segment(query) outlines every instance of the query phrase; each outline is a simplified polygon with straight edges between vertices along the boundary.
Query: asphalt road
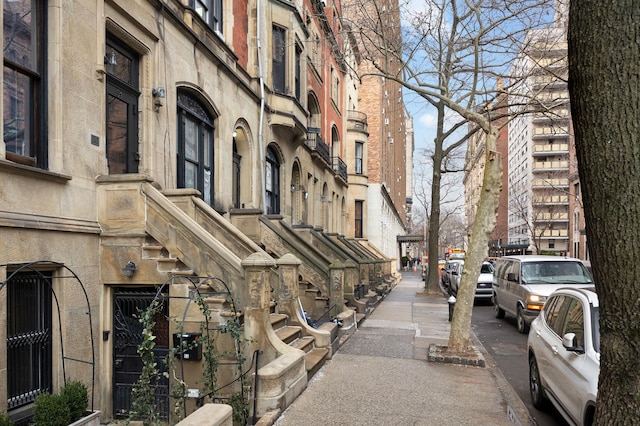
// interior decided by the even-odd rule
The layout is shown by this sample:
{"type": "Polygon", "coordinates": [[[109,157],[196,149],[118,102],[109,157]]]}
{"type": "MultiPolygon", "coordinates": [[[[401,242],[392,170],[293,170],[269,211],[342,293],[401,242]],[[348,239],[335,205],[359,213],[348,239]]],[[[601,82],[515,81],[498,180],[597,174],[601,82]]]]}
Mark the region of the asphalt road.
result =
{"type": "Polygon", "coordinates": [[[540,426],[566,426],[567,424],[559,413],[552,407],[545,412],[538,410],[532,406],[529,393],[528,382],[527,336],[519,333],[515,325],[515,318],[508,315],[502,320],[495,318],[493,305],[475,305],[472,317],[472,326],[475,333],[500,369],[503,375],[509,382],[527,407],[534,421],[540,426]]]}

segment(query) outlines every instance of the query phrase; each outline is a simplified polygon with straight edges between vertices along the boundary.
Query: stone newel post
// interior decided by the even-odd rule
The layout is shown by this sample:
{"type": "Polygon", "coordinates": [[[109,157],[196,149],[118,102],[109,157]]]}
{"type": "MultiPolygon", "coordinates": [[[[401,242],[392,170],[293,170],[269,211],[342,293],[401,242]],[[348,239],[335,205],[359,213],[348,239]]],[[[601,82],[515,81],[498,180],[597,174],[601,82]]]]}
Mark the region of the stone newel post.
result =
{"type": "Polygon", "coordinates": [[[342,312],[344,304],[344,277],[345,273],[343,263],[336,261],[329,265],[330,271],[330,284],[329,288],[330,292],[330,299],[329,301],[332,315],[336,315],[341,312],[342,312]]]}

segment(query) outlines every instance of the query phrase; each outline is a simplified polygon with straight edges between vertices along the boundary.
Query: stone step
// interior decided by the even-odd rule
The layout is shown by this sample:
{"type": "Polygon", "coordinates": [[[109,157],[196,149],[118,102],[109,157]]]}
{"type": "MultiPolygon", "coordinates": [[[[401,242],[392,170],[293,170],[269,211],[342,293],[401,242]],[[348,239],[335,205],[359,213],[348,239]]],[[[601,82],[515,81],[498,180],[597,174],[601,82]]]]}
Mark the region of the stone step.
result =
{"type": "Polygon", "coordinates": [[[288,315],[284,314],[278,314],[272,313],[270,316],[270,322],[273,330],[277,330],[286,326],[287,325],[288,315]]]}
{"type": "Polygon", "coordinates": [[[303,351],[308,353],[309,352],[313,349],[314,349],[314,344],[315,338],[312,336],[303,336],[290,343],[289,345],[297,349],[303,350],[303,351]]]}
{"type": "Polygon", "coordinates": [[[329,350],[325,348],[315,348],[306,354],[305,359],[305,368],[307,372],[307,381],[323,366],[327,356],[329,352],[329,350]]]}
{"type": "Polygon", "coordinates": [[[301,327],[297,326],[285,326],[275,330],[276,334],[280,340],[287,344],[289,344],[300,337],[301,327]]]}

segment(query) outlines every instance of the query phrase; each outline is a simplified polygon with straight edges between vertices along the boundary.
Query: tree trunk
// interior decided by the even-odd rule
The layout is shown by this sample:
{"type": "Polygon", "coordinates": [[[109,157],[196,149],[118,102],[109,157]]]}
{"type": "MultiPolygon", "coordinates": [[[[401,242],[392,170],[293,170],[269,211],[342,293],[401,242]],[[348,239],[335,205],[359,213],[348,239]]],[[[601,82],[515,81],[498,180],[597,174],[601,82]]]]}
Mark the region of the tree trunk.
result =
{"type": "Polygon", "coordinates": [[[606,7],[598,0],[583,0],[570,3],[568,36],[569,46],[569,86],[579,171],[585,214],[587,236],[600,308],[601,356],[596,416],[596,425],[640,425],[640,370],[637,363],[640,350],[640,215],[640,72],[639,24],[640,6],[638,0],[621,0],[607,3],[606,7]]]}
{"type": "Polygon", "coordinates": [[[431,190],[431,209],[429,219],[428,256],[428,268],[427,283],[425,289],[426,293],[438,294],[442,294],[439,283],[440,280],[438,262],[439,253],[440,203],[441,186],[444,136],[444,107],[441,102],[438,106],[436,136],[434,142],[433,167],[431,190]]]}
{"type": "Polygon", "coordinates": [[[454,315],[452,321],[448,345],[448,352],[465,352],[468,347],[471,323],[471,318],[476,286],[482,263],[487,256],[489,239],[495,227],[501,187],[502,171],[502,163],[501,154],[496,151],[496,143],[498,135],[498,129],[491,126],[485,140],[485,156],[486,162],[484,168],[483,184],[474,221],[472,226],[468,249],[466,253],[464,266],[455,305],[454,315]]]}

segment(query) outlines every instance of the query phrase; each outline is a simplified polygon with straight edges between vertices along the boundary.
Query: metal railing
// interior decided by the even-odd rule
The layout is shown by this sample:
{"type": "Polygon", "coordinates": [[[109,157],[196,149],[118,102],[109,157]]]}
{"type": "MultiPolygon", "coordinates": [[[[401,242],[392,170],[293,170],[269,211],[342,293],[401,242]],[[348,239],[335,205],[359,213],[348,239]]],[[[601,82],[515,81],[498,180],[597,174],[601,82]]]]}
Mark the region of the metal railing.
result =
{"type": "Polygon", "coordinates": [[[358,130],[366,132],[368,128],[367,115],[362,112],[354,110],[349,110],[351,111],[347,111],[347,123],[348,129],[353,130],[358,130]]]}
{"type": "Polygon", "coordinates": [[[333,169],[345,182],[348,180],[347,167],[346,163],[339,157],[332,157],[333,169]]]}
{"type": "Polygon", "coordinates": [[[330,157],[329,148],[322,138],[319,133],[309,132],[307,139],[307,146],[320,156],[328,165],[331,165],[331,161],[330,157]]]}

